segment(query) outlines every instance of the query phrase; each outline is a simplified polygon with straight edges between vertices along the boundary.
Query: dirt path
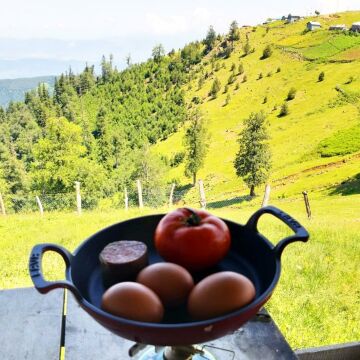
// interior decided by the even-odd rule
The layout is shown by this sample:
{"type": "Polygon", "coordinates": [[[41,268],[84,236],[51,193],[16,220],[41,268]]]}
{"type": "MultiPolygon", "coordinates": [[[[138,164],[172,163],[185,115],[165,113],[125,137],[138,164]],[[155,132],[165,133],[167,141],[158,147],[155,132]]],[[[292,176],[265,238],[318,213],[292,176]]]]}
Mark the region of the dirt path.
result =
{"type": "Polygon", "coordinates": [[[290,180],[292,180],[299,178],[302,174],[305,174],[318,171],[318,170],[335,168],[336,167],[340,167],[344,166],[345,163],[350,160],[360,158],[360,153],[358,153],[353,155],[346,159],[344,159],[329,163],[316,166],[306,169],[294,174],[292,174],[282,178],[274,180],[274,188],[275,188],[285,184],[283,183],[290,180]]]}

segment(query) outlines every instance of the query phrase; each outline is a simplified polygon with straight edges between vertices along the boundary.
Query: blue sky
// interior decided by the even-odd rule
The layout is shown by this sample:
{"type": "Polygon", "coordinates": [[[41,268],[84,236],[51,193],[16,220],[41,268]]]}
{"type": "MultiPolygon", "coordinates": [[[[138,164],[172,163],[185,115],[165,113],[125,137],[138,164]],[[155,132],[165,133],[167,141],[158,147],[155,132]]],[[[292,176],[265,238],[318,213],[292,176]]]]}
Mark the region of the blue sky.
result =
{"type": "MultiPolygon", "coordinates": [[[[360,0],[306,0],[298,1],[274,0],[270,1],[200,0],[165,1],[157,0],[148,1],[142,0],[123,1],[119,0],[64,0],[60,1],[42,0],[0,0],[0,60],[7,61],[22,59],[54,59],[65,62],[82,62],[99,63],[102,54],[114,54],[115,60],[120,67],[124,64],[126,55],[130,54],[134,61],[141,61],[149,57],[153,46],[158,43],[162,43],[167,51],[183,46],[187,42],[203,38],[212,24],[216,31],[222,33],[227,32],[231,20],[236,20],[240,25],[261,23],[268,17],[279,17],[289,13],[303,15],[311,15],[316,9],[323,13],[348,10],[360,10],[360,0]]],[[[0,79],[7,74],[0,70],[0,79]]],[[[10,77],[16,76],[15,70],[10,77]]]]}

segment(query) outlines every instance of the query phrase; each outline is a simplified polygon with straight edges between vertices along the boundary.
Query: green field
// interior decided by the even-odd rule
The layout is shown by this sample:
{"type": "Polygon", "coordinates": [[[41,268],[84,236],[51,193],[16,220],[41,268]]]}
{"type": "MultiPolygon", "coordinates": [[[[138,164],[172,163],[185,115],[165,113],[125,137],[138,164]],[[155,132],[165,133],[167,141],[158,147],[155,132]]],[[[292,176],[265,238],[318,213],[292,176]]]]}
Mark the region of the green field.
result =
{"type": "MultiPolygon", "coordinates": [[[[341,196],[337,195],[324,199],[310,199],[313,216],[311,220],[307,219],[302,198],[291,200],[275,200],[271,203],[290,213],[309,230],[311,237],[308,243],[297,243],[289,245],[282,255],[282,273],[280,281],[267,307],[271,314],[293,348],[299,348],[354,341],[360,339],[360,329],[358,325],[360,321],[360,273],[358,268],[360,261],[360,219],[358,215],[360,195],[341,196]]],[[[46,242],[59,244],[72,251],[87,237],[103,227],[130,217],[153,213],[150,208],[141,212],[137,210],[102,212],[89,212],[79,216],[74,213],[50,213],[41,218],[38,214],[14,215],[0,218],[1,250],[2,266],[0,270],[0,288],[14,288],[32,285],[27,269],[29,253],[34,244],[46,242]]],[[[264,215],[259,224],[260,231],[274,243],[290,233],[288,228],[270,215],[264,215]]],[[[243,223],[259,206],[255,203],[219,209],[212,211],[217,215],[243,223]]],[[[64,275],[64,265],[60,256],[54,253],[46,253],[44,257],[44,271],[48,279],[62,279],[64,275]]],[[[169,209],[158,209],[163,212],[169,209]]]]}

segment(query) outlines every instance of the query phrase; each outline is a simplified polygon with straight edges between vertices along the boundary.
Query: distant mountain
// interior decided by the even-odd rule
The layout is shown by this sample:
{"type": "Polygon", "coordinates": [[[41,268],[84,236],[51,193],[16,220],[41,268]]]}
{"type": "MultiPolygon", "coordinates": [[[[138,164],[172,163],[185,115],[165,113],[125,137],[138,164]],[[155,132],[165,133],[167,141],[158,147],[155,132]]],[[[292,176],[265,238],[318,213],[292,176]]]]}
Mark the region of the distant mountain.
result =
{"type": "MultiPolygon", "coordinates": [[[[74,60],[61,60],[54,58],[21,58],[9,60],[0,57],[0,79],[4,79],[27,78],[41,76],[47,76],[51,74],[59,75],[67,71],[70,66],[75,73],[82,71],[86,65],[86,61],[74,60]]],[[[0,45],[1,47],[1,40],[0,45]]]]}
{"type": "Polygon", "coordinates": [[[37,87],[39,83],[44,83],[48,84],[51,93],[54,85],[55,76],[41,76],[39,77],[26,78],[10,79],[6,79],[0,80],[0,106],[5,106],[11,101],[23,101],[26,92],[37,87]]]}

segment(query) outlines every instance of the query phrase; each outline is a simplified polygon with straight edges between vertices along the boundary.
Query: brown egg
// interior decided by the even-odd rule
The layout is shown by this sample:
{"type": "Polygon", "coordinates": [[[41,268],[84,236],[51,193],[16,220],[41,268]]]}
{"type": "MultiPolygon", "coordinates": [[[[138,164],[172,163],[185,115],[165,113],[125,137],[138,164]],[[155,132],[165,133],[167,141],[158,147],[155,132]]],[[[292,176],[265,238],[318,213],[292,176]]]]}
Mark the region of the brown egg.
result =
{"type": "Polygon", "coordinates": [[[223,271],[208,276],[195,285],[189,296],[188,303],[188,313],[195,319],[203,320],[222,315],[232,311],[237,310],[249,303],[255,296],[255,288],[252,282],[246,277],[237,273],[229,271],[223,271]]]}
{"type": "Polygon", "coordinates": [[[151,289],[158,295],[165,307],[174,307],[186,302],[188,296],[194,285],[192,277],[186,269],[179,265],[172,263],[164,262],[162,263],[155,263],[141,270],[137,277],[137,281],[151,289]]]}
{"type": "Polygon", "coordinates": [[[163,306],[159,298],[152,290],[141,284],[134,282],[122,282],[112,286],[103,294],[101,307],[104,310],[114,315],[123,317],[128,319],[146,322],[160,322],[163,316],[164,310],[163,306]]]}

